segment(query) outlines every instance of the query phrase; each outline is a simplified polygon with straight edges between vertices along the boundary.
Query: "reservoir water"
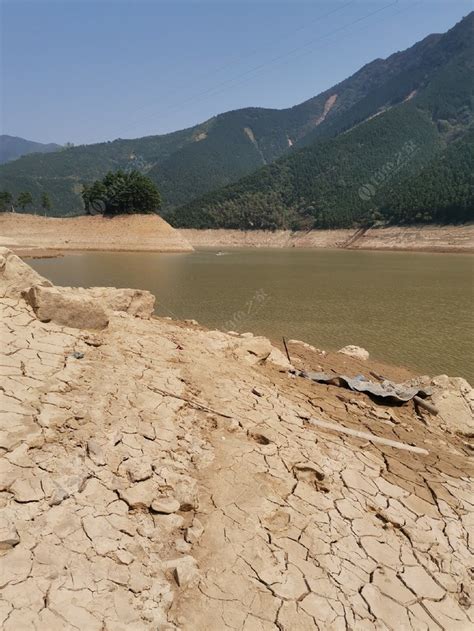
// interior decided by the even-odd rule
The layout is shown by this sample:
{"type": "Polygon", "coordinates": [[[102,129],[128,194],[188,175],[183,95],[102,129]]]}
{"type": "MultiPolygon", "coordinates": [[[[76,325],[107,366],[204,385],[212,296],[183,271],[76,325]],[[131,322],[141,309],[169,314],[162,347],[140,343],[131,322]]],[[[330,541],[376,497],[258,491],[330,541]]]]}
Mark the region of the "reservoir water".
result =
{"type": "Polygon", "coordinates": [[[188,254],[130,253],[87,253],[52,259],[36,259],[28,262],[39,272],[56,284],[70,286],[107,286],[143,288],[152,291],[157,297],[156,314],[180,319],[193,318],[208,327],[242,332],[249,331],[277,340],[284,336],[304,340],[320,348],[334,350],[348,344],[362,345],[376,358],[387,362],[410,367],[424,374],[462,376],[474,383],[474,259],[471,255],[329,250],[263,249],[231,249],[222,253],[215,250],[201,250],[188,254]]]}

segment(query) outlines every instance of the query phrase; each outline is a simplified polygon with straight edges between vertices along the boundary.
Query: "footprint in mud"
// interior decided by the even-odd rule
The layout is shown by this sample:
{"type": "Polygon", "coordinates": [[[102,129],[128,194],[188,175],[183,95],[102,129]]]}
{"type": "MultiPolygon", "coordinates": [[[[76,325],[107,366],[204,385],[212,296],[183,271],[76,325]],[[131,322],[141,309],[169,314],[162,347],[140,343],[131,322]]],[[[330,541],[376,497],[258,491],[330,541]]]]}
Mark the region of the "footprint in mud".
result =
{"type": "Polygon", "coordinates": [[[296,479],[299,481],[305,482],[317,490],[324,492],[329,492],[329,489],[326,484],[321,484],[325,479],[325,474],[317,469],[314,465],[304,464],[300,465],[295,465],[293,468],[293,473],[296,479]]]}

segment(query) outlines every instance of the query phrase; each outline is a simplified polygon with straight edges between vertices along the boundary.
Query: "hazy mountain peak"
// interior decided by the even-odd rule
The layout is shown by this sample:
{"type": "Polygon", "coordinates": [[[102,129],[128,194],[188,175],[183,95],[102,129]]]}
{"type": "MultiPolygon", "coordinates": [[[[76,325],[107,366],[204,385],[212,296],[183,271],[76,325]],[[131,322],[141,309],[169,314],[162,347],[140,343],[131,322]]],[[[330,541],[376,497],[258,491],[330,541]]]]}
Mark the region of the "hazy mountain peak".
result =
{"type": "Polygon", "coordinates": [[[19,157],[33,153],[47,153],[61,149],[60,145],[53,143],[46,144],[28,140],[20,137],[4,134],[0,136],[0,164],[19,158],[19,157]]]}

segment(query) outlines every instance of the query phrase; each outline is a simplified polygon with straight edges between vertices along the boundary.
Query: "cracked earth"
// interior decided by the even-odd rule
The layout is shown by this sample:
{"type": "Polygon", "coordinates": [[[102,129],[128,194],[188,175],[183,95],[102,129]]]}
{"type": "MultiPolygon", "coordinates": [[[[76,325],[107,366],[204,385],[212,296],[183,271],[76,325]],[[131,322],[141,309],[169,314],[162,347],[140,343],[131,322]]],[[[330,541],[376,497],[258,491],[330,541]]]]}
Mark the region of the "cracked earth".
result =
{"type": "MultiPolygon", "coordinates": [[[[415,408],[412,402],[396,408],[377,404],[365,395],[289,376],[284,356],[265,339],[204,330],[197,326],[108,309],[106,326],[94,331],[40,320],[23,291],[45,281],[9,252],[4,251],[0,281],[0,625],[6,631],[34,630],[129,631],[168,630],[196,631],[417,630],[465,630],[473,628],[472,584],[474,577],[474,496],[472,492],[472,431],[458,424],[463,413],[472,418],[473,393],[464,380],[438,379],[439,416],[415,408]],[[428,454],[414,453],[314,426],[314,418],[427,450],[428,454]]],[[[309,368],[331,360],[321,354],[293,345],[291,358],[309,368]]],[[[346,358],[345,370],[361,371],[360,364],[346,358]]]]}

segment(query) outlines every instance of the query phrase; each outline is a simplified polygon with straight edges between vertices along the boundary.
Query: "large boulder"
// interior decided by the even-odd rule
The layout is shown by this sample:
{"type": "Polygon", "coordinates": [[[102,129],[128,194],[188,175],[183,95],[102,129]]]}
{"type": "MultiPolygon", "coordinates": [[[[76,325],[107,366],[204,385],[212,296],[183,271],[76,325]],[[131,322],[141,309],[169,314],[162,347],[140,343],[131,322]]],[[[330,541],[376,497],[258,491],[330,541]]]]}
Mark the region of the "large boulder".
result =
{"type": "Polygon", "coordinates": [[[132,316],[144,318],[149,318],[153,314],[155,298],[150,292],[142,290],[99,287],[90,288],[46,287],[35,285],[22,293],[32,307],[38,319],[45,322],[51,321],[64,326],[85,329],[104,329],[108,324],[110,315],[114,312],[124,312],[132,316]]]}
{"type": "Polygon", "coordinates": [[[34,285],[47,287],[51,287],[52,283],[40,275],[10,250],[8,248],[0,247],[0,296],[7,297],[20,297],[22,292],[34,285]]]}
{"type": "Polygon", "coordinates": [[[26,300],[32,307],[38,319],[44,322],[53,322],[59,325],[82,329],[104,329],[108,325],[109,317],[103,305],[94,298],[84,293],[64,288],[50,287],[35,285],[23,293],[26,300]]]}
{"type": "Polygon", "coordinates": [[[149,319],[154,312],[155,297],[149,291],[136,289],[127,289],[108,287],[94,287],[87,289],[73,289],[86,294],[101,302],[106,310],[114,312],[124,312],[132,316],[149,319]]]}

